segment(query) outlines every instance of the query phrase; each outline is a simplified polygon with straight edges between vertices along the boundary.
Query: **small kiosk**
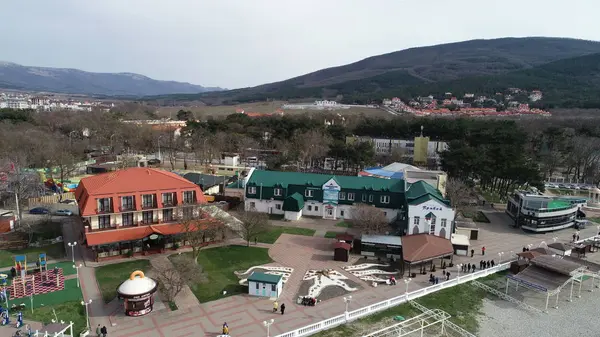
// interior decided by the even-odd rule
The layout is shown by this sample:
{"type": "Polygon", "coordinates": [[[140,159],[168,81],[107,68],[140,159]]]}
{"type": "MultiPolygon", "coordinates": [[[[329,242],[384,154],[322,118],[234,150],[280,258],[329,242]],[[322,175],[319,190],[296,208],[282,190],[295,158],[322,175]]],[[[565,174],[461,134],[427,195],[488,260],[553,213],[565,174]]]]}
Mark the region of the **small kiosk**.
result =
{"type": "Polygon", "coordinates": [[[154,302],[154,294],[157,290],[157,282],[150,278],[146,277],[143,272],[138,270],[133,272],[128,280],[124,281],[117,289],[118,296],[124,299],[124,304],[125,314],[128,316],[134,316],[134,317],[146,315],[152,311],[154,302]]]}

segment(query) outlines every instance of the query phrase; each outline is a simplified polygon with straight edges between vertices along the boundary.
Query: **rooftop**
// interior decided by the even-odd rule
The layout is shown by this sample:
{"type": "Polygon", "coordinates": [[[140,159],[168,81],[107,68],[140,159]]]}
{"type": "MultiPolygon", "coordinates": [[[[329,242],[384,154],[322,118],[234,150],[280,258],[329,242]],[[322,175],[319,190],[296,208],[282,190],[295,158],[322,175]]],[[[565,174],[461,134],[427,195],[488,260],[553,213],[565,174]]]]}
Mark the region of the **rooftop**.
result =
{"type": "Polygon", "coordinates": [[[403,254],[405,262],[414,263],[428,261],[433,259],[452,255],[454,251],[451,241],[442,237],[426,234],[418,234],[416,235],[408,235],[403,237],[403,254]]]}
{"type": "Polygon", "coordinates": [[[328,181],[333,178],[342,188],[360,190],[365,189],[395,192],[400,193],[404,193],[404,181],[395,179],[384,179],[373,177],[343,176],[339,176],[323,174],[293,172],[269,171],[255,170],[248,181],[248,185],[252,185],[257,186],[261,184],[264,186],[278,187],[286,188],[290,185],[297,185],[322,186],[328,181]]]}
{"type": "Polygon", "coordinates": [[[406,196],[409,204],[419,204],[425,201],[435,199],[441,203],[449,205],[449,201],[445,199],[442,195],[439,190],[427,183],[423,181],[418,181],[408,185],[406,192],[406,196]]]}
{"type": "Polygon", "coordinates": [[[247,280],[250,281],[264,283],[273,284],[277,284],[282,279],[282,275],[276,275],[268,274],[260,272],[253,272],[248,278],[247,280]]]}
{"type": "Polygon", "coordinates": [[[402,246],[402,239],[400,236],[378,235],[369,235],[363,234],[361,238],[361,242],[364,243],[369,243],[382,244],[387,245],[402,246]]]}

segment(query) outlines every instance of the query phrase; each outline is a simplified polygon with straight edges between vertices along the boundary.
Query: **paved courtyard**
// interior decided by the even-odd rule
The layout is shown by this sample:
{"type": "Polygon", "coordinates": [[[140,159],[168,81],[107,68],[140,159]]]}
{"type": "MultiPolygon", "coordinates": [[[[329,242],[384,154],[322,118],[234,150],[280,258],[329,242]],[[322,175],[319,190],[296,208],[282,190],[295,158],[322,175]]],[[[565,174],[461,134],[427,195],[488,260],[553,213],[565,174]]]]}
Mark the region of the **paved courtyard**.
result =
{"type": "MultiPolygon", "coordinates": [[[[264,336],[266,332],[262,324],[264,320],[274,318],[275,322],[270,329],[272,336],[305,326],[344,312],[345,305],[341,297],[335,298],[321,302],[314,307],[305,307],[294,303],[305,272],[310,269],[334,268],[350,280],[360,284],[363,289],[352,293],[353,299],[349,306],[349,311],[387,299],[404,294],[405,290],[404,284],[396,286],[381,286],[374,288],[365,282],[342,270],[343,263],[333,261],[333,253],[330,246],[333,240],[320,237],[308,237],[283,234],[269,249],[269,255],[278,265],[295,268],[278,303],[285,303],[287,309],[284,316],[272,313],[272,304],[271,300],[241,295],[201,304],[188,300],[183,308],[173,312],[163,309],[141,318],[122,317],[117,313],[122,310],[116,300],[107,305],[103,304],[96,282],[93,268],[83,268],[81,272],[84,296],[94,300],[90,309],[90,317],[92,326],[99,324],[108,326],[110,335],[119,337],[143,335],[147,337],[160,336],[178,337],[185,336],[214,336],[219,335],[223,322],[227,322],[233,336],[264,336]]],[[[536,247],[543,241],[550,243],[554,237],[563,242],[570,241],[573,230],[569,229],[554,233],[542,234],[527,234],[510,226],[510,219],[502,212],[488,208],[483,211],[492,223],[478,224],[480,229],[480,240],[471,242],[476,252],[475,258],[455,256],[455,263],[477,263],[482,259],[480,247],[486,246],[486,259],[493,259],[498,262],[498,252],[505,252],[504,259],[508,258],[511,250],[515,253],[521,251],[523,246],[530,244],[536,247]]],[[[409,284],[409,291],[428,286],[427,275],[420,275],[409,284]]],[[[584,238],[597,234],[597,227],[593,226],[582,231],[579,237],[584,238]]],[[[335,222],[323,223],[329,231],[335,228],[342,233],[346,229],[333,226],[335,222]]],[[[76,259],[81,260],[81,251],[76,250],[76,259]]],[[[453,270],[451,278],[456,277],[456,270],[453,270]]],[[[70,235],[77,236],[77,232],[73,230],[70,235]]],[[[187,292],[186,297],[194,296],[187,292]]]]}

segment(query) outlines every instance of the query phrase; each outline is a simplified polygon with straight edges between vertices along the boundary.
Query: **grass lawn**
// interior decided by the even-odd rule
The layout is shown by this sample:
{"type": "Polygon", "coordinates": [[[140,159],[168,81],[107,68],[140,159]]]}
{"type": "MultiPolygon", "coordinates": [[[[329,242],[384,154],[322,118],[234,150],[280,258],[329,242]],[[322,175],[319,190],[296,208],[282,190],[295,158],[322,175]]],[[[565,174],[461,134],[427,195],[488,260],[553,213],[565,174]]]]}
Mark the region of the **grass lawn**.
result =
{"type": "Polygon", "coordinates": [[[275,243],[281,234],[288,234],[308,236],[312,236],[315,234],[315,230],[311,229],[302,228],[296,227],[272,226],[265,232],[257,236],[257,241],[263,243],[271,244],[275,243]]]}
{"type": "Polygon", "coordinates": [[[327,238],[335,238],[336,236],[337,235],[341,233],[339,232],[334,232],[328,231],[326,232],[324,237],[327,238]]]}
{"type": "MultiPolygon", "coordinates": [[[[451,315],[450,321],[451,321],[472,333],[477,333],[479,327],[478,318],[482,305],[482,301],[487,295],[486,291],[468,284],[464,284],[442,290],[420,298],[415,301],[431,309],[440,309],[447,312],[451,315]]],[[[392,322],[393,317],[398,316],[403,316],[407,318],[413,317],[421,313],[408,304],[403,304],[366,317],[357,321],[315,334],[315,336],[322,337],[337,337],[361,335],[366,327],[382,323],[386,321],[392,322]]]]}
{"type": "Polygon", "coordinates": [[[498,194],[489,192],[490,191],[481,190],[481,193],[482,195],[488,203],[500,203],[504,202],[504,198],[499,195],[498,194]]]}
{"type": "MultiPolygon", "coordinates": [[[[223,298],[222,291],[227,291],[227,296],[243,293],[247,293],[247,287],[239,285],[239,279],[234,273],[234,271],[243,271],[251,267],[273,262],[268,254],[268,249],[256,247],[236,246],[227,246],[207,249],[201,251],[197,261],[202,268],[206,280],[191,285],[191,289],[200,302],[202,303],[223,298]]],[[[171,255],[170,257],[176,266],[176,260],[179,255],[171,255]]]]}
{"type": "Polygon", "coordinates": [[[103,300],[107,303],[114,299],[117,296],[116,289],[122,282],[129,278],[130,274],[134,271],[141,270],[146,274],[151,268],[150,262],[147,260],[135,260],[116,264],[111,264],[95,268],[95,273],[99,288],[102,294],[103,300]]]}
{"type": "Polygon", "coordinates": [[[28,262],[33,262],[38,261],[39,253],[46,253],[48,260],[54,259],[54,260],[62,258],[65,256],[64,243],[61,242],[41,247],[32,247],[24,249],[18,250],[0,250],[0,268],[5,267],[9,267],[14,266],[14,255],[26,255],[28,262]]]}
{"type": "Polygon", "coordinates": [[[334,226],[339,227],[348,228],[352,228],[352,224],[348,222],[342,221],[340,222],[339,222],[334,226]]]}
{"type": "Polygon", "coordinates": [[[594,222],[598,224],[600,224],[600,217],[591,217],[589,218],[588,219],[588,220],[594,222]]]}

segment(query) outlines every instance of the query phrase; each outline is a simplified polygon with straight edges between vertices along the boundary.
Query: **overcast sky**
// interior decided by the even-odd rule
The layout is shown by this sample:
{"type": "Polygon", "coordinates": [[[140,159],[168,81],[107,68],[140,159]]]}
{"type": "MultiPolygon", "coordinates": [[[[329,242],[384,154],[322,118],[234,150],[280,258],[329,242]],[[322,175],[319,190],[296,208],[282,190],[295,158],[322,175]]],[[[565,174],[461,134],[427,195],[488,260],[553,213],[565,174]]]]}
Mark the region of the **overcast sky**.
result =
{"type": "Polygon", "coordinates": [[[553,36],[600,40],[600,24],[597,18],[600,8],[599,0],[550,1],[546,0],[367,0],[74,0],[7,0],[0,2],[0,60],[35,66],[66,67],[98,72],[134,72],[158,79],[182,81],[208,86],[235,88],[256,85],[285,79],[328,67],[346,64],[371,56],[413,47],[480,38],[492,38],[510,36],[553,36]]]}

